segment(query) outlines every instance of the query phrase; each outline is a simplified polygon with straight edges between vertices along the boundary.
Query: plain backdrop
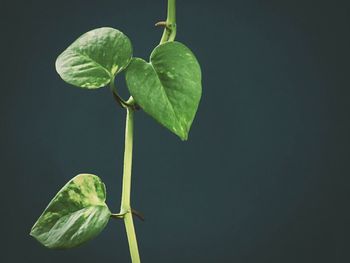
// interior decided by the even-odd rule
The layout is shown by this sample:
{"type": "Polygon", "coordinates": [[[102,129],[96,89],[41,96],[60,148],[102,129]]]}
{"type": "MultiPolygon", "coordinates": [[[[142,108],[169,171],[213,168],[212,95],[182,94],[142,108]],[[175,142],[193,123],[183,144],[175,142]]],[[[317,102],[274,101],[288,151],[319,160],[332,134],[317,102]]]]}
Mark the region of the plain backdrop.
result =
{"type": "MultiPolygon", "coordinates": [[[[135,115],[135,128],[132,205],[145,214],[146,222],[134,219],[143,263],[194,263],[234,262],[239,263],[350,262],[349,163],[349,45],[350,8],[347,1],[276,0],[206,1],[177,0],[178,40],[190,47],[200,61],[203,77],[203,96],[187,142],[183,142],[141,111],[135,115]]],[[[0,11],[1,31],[0,156],[1,178],[1,263],[72,262],[130,262],[126,236],[122,222],[112,221],[97,238],[77,249],[62,251],[47,250],[28,235],[31,227],[54,194],[72,177],[81,172],[98,174],[107,185],[107,202],[113,212],[118,212],[120,201],[125,113],[116,105],[108,89],[88,91],[69,86],[60,79],[54,68],[55,59],[69,44],[86,31],[103,26],[115,27],[130,37],[134,48],[134,55],[146,59],[161,37],[162,30],[154,27],[154,23],[166,18],[166,1],[73,0],[67,1],[1,1],[0,11]]],[[[125,98],[128,94],[125,86],[124,75],[115,80],[125,98]]]]}

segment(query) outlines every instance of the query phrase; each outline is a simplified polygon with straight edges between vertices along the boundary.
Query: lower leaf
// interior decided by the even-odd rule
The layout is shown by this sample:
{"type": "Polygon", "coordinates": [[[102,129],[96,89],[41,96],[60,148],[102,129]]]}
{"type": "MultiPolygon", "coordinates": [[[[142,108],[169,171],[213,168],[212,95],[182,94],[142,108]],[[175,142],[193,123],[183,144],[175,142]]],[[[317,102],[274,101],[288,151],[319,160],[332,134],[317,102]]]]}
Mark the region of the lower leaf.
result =
{"type": "Polygon", "coordinates": [[[36,238],[40,243],[49,248],[70,248],[78,246],[98,235],[104,228],[108,222],[111,213],[106,204],[105,205],[106,193],[105,186],[98,176],[90,174],[79,174],[67,183],[56,195],[49,204],[32,228],[30,235],[36,238]]]}

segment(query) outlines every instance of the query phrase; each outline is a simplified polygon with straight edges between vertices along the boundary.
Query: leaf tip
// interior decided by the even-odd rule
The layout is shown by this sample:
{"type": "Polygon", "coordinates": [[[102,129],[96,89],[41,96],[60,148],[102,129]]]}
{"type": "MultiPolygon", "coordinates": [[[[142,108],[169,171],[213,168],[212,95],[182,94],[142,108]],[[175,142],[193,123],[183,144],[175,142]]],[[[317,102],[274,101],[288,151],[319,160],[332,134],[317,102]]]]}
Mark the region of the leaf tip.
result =
{"type": "Polygon", "coordinates": [[[35,237],[35,234],[34,233],[37,222],[35,222],[33,226],[31,228],[29,234],[30,236],[35,237]]]}
{"type": "Polygon", "coordinates": [[[178,135],[182,141],[187,141],[188,139],[188,133],[182,133],[184,134],[180,134],[178,135]]]}

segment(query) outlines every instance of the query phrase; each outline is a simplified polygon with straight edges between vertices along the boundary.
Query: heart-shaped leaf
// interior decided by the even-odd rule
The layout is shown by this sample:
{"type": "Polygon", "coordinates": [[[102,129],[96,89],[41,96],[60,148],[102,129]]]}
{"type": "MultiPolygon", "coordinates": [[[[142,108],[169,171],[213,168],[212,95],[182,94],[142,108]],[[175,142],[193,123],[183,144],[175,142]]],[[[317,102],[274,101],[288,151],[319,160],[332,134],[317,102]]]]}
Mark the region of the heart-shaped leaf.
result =
{"type": "Polygon", "coordinates": [[[197,110],[201,95],[201,72],[199,64],[192,52],[184,45],[178,42],[167,42],[156,47],[152,52],[149,63],[139,58],[132,59],[126,71],[126,83],[131,94],[137,103],[147,113],[164,126],[176,134],[183,140],[187,139],[189,131],[197,110]]]}
{"type": "Polygon", "coordinates": [[[69,46],[56,60],[56,69],[62,79],[68,83],[79,87],[91,89],[99,88],[108,84],[115,75],[126,67],[130,61],[132,56],[132,46],[128,37],[118,30],[112,28],[102,27],[85,33],[69,46]]]}
{"type": "Polygon", "coordinates": [[[67,183],[56,195],[36,222],[31,231],[30,235],[36,238],[40,243],[49,248],[71,248],[79,245],[91,239],[100,233],[106,225],[110,217],[111,213],[106,204],[105,205],[106,193],[105,186],[99,177],[91,174],[79,174],[67,183]]]}

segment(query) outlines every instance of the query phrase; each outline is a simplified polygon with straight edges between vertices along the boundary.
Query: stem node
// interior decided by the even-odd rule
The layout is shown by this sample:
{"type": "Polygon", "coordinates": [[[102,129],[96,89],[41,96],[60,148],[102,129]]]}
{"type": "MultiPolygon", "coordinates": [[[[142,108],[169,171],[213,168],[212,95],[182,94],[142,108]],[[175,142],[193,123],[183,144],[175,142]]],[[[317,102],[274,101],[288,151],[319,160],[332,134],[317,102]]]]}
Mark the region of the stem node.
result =
{"type": "Polygon", "coordinates": [[[162,22],[158,22],[156,25],[164,26],[164,28],[165,28],[161,39],[160,44],[170,41],[174,41],[176,34],[176,0],[168,0],[167,16],[167,20],[162,22]]]}

